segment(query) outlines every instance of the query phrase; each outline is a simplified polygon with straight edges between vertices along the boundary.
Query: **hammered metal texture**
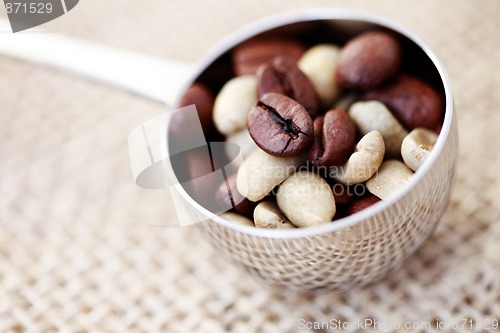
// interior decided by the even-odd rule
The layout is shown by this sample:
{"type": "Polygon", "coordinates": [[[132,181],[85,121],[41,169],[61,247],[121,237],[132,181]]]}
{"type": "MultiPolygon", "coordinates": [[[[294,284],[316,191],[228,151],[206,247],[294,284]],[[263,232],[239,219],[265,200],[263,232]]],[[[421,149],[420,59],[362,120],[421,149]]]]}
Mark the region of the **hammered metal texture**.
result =
{"type": "Polygon", "coordinates": [[[382,277],[389,271],[399,266],[426,241],[435,229],[449,203],[458,153],[457,130],[454,117],[451,130],[441,153],[433,166],[420,182],[398,201],[387,209],[353,226],[344,229],[315,236],[287,239],[260,237],[239,232],[212,221],[202,222],[201,227],[215,250],[228,260],[244,269],[259,281],[275,286],[303,291],[322,291],[327,290],[344,291],[376,281],[382,277]]]}

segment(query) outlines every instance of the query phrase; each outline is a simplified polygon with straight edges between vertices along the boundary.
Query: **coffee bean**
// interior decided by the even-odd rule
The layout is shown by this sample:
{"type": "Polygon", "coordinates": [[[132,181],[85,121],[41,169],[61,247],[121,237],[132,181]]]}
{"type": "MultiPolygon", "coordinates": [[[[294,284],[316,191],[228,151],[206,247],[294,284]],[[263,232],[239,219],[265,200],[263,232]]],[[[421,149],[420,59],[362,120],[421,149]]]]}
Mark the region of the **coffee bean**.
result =
{"type": "Polygon", "coordinates": [[[321,106],[326,109],[330,108],[339,96],[340,94],[340,88],[336,82],[335,74],[337,66],[339,52],[339,48],[335,45],[329,44],[319,44],[308,49],[300,59],[298,62],[298,66],[309,79],[313,85],[318,96],[321,106]]]}
{"type": "Polygon", "coordinates": [[[276,195],[277,204],[282,212],[290,221],[294,225],[300,227],[308,227],[331,222],[336,212],[336,206],[334,197],[331,189],[327,182],[321,177],[309,171],[299,171],[286,179],[280,186],[276,195]]]}
{"type": "Polygon", "coordinates": [[[392,36],[386,33],[378,31],[371,31],[360,35],[350,40],[340,51],[336,76],[337,82],[341,87],[351,89],[370,89],[377,86],[397,72],[401,62],[401,48],[396,39],[392,36]]]}
{"type": "Polygon", "coordinates": [[[323,116],[317,117],[314,121],[314,142],[309,151],[308,157],[315,166],[322,166],[329,167],[342,165],[348,160],[349,156],[353,153],[355,146],[356,133],[355,126],[353,122],[344,109],[337,108],[329,111],[323,116]]]}
{"type": "Polygon", "coordinates": [[[279,157],[287,157],[296,156],[306,149],[312,140],[313,136],[313,126],[312,119],[303,106],[294,100],[281,94],[273,93],[269,93],[262,96],[256,106],[252,108],[248,115],[248,129],[252,138],[261,149],[271,155],[279,157]]]}
{"type": "Polygon", "coordinates": [[[212,212],[216,212],[220,210],[220,206],[215,199],[214,195],[222,179],[222,174],[214,171],[223,166],[221,162],[213,158],[206,146],[204,147],[198,147],[177,155],[180,157],[174,166],[176,170],[181,168],[185,174],[183,178],[179,180],[186,191],[195,201],[208,210],[212,212]]]}
{"type": "Polygon", "coordinates": [[[247,157],[237,171],[237,189],[241,194],[250,200],[255,202],[260,200],[267,196],[274,188],[285,180],[297,170],[306,161],[305,154],[301,154],[293,157],[283,158],[270,155],[262,150],[257,148],[247,157]]]}
{"type": "Polygon", "coordinates": [[[377,173],[366,182],[366,188],[374,195],[383,200],[386,200],[395,194],[411,180],[413,175],[413,171],[407,167],[404,163],[398,160],[385,160],[380,167],[377,173]]]}
{"type": "Polygon", "coordinates": [[[272,59],[271,61],[260,66],[257,72],[258,88],[259,96],[272,92],[285,95],[299,102],[309,113],[313,118],[318,112],[318,99],[316,95],[315,89],[308,78],[298,67],[296,61],[288,57],[279,56],[272,59]]]}
{"type": "Polygon", "coordinates": [[[357,144],[355,151],[344,165],[338,168],[332,168],[331,176],[336,180],[346,185],[362,183],[370,179],[376,173],[384,158],[385,152],[385,145],[382,135],[377,131],[372,131],[363,136],[357,144]]]}
{"type": "Polygon", "coordinates": [[[352,185],[345,185],[340,183],[336,183],[335,186],[332,186],[332,190],[334,194],[335,201],[337,205],[344,205],[348,204],[354,200],[354,198],[353,193],[349,192],[348,190],[348,186],[354,186],[352,185]],[[338,189],[340,188],[341,190],[338,189]]]}
{"type": "MultiPolygon", "coordinates": [[[[214,97],[211,91],[201,83],[194,83],[185,93],[181,98],[178,104],[178,108],[195,104],[200,122],[205,135],[209,135],[213,131],[214,125],[212,119],[212,113],[214,102],[214,97]]],[[[181,112],[177,112],[172,115],[171,124],[172,132],[175,137],[179,139],[186,140],[193,136],[192,131],[198,130],[193,124],[193,119],[185,113],[181,112]]]]}
{"type": "Polygon", "coordinates": [[[286,55],[295,62],[302,56],[306,49],[302,44],[292,40],[272,38],[270,39],[260,39],[248,41],[237,46],[233,51],[232,55],[234,67],[234,71],[237,76],[251,74],[255,74],[259,66],[269,61],[277,56],[286,55]]]}
{"type": "Polygon", "coordinates": [[[217,201],[221,204],[222,208],[227,209],[234,208],[238,212],[244,215],[251,215],[257,203],[251,201],[241,195],[237,189],[236,182],[237,178],[237,174],[233,174],[233,175],[229,177],[221,183],[216,193],[216,197],[217,201]]]}
{"type": "Polygon", "coordinates": [[[365,101],[367,102],[358,101],[351,106],[348,113],[362,136],[372,131],[377,131],[383,136],[385,144],[386,156],[393,158],[399,158],[401,155],[401,144],[403,140],[408,133],[386,106],[378,101],[365,101]]]}
{"type": "Polygon", "coordinates": [[[428,158],[437,140],[438,136],[432,131],[422,128],[416,128],[405,137],[401,146],[401,155],[405,163],[411,170],[416,172],[425,162],[428,158]]]}
{"type": "Polygon", "coordinates": [[[278,206],[276,202],[272,201],[263,201],[255,207],[254,214],[253,214],[255,226],[259,228],[278,229],[290,229],[295,227],[281,211],[278,206]]]}
{"type": "Polygon", "coordinates": [[[363,183],[352,185],[346,185],[339,182],[332,181],[331,184],[332,191],[337,205],[347,205],[351,203],[360,197],[364,195],[367,191],[363,183]]]}
{"type": "Polygon", "coordinates": [[[441,98],[431,86],[417,78],[405,74],[401,74],[380,87],[366,93],[360,98],[364,100],[377,100],[385,104],[404,127],[410,131],[418,127],[424,127],[431,130],[438,129],[443,119],[444,107],[441,98]]]}
{"type": "Polygon", "coordinates": [[[254,141],[251,137],[249,133],[247,128],[244,129],[231,135],[226,138],[225,153],[229,160],[238,165],[242,163],[244,158],[245,158],[254,150],[258,148],[254,141]],[[241,153],[242,159],[235,159],[238,153],[241,153]]]}
{"type": "Polygon", "coordinates": [[[254,227],[255,226],[252,220],[242,215],[236,213],[230,212],[224,212],[220,214],[220,217],[224,219],[233,223],[247,226],[254,227]]]}
{"type": "Polygon", "coordinates": [[[370,195],[357,201],[351,204],[348,209],[348,214],[351,215],[369,207],[378,202],[381,201],[379,198],[373,195],[370,195]]]}
{"type": "Polygon", "coordinates": [[[226,82],[218,94],[215,99],[213,110],[213,119],[215,126],[220,133],[226,136],[233,134],[245,128],[247,120],[248,113],[251,108],[257,101],[257,81],[254,75],[245,75],[232,78],[226,82]]]}

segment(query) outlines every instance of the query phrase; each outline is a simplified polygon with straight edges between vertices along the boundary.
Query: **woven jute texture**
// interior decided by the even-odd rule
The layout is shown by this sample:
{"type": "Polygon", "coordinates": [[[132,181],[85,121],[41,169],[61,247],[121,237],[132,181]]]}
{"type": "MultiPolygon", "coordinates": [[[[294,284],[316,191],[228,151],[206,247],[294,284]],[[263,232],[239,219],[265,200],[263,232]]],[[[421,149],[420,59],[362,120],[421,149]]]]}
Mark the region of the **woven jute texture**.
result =
{"type": "Polygon", "coordinates": [[[363,331],[365,327],[353,326],[370,318],[380,325],[365,331],[408,332],[441,331],[466,331],[487,332],[500,318],[500,196],[499,166],[500,128],[500,2],[495,0],[355,1],[224,1],[220,0],[186,1],[110,1],[84,0],[67,15],[45,25],[47,29],[114,46],[186,61],[194,61],[213,43],[238,27],[269,14],[306,7],[333,6],[363,9],[391,18],[417,33],[436,51],[447,67],[453,86],[458,113],[460,144],[458,175],[450,206],[437,230],[428,242],[399,269],[390,273],[380,282],[345,293],[312,295],[274,290],[263,286],[216,255],[204,240],[199,229],[158,227],[172,218],[172,204],[165,192],[142,190],[134,185],[128,160],[127,137],[130,131],[141,122],[162,112],[162,106],[117,90],[35,65],[0,56],[0,332],[321,332],[334,331],[335,323],[344,322],[345,332],[363,331]],[[426,322],[442,323],[439,330],[434,324],[426,328],[426,322]],[[407,327],[397,329],[396,323],[407,327]]]}

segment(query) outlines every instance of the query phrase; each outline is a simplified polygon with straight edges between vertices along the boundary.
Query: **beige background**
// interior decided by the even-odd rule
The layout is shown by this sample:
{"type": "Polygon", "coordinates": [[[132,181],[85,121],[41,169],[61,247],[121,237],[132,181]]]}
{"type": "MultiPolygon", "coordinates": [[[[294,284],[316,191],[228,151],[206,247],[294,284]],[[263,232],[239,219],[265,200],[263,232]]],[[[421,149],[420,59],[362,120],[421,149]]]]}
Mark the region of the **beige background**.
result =
{"type": "Polygon", "coordinates": [[[269,14],[306,7],[331,6],[359,8],[389,17],[414,31],[430,44],[440,56],[448,69],[454,90],[459,119],[461,156],[452,204],[434,237],[399,270],[390,274],[380,283],[340,295],[330,294],[314,296],[280,292],[262,287],[215,255],[196,230],[152,227],[171,217],[171,206],[164,193],[136,188],[131,176],[126,145],[128,133],[140,122],[162,112],[162,106],[114,89],[0,55],[0,332],[297,332],[299,319],[326,321],[333,319],[353,321],[373,318],[380,322],[401,321],[423,322],[438,319],[449,323],[468,318],[484,323],[500,317],[500,183],[499,178],[500,110],[500,2],[495,0],[423,1],[225,1],[219,0],[189,1],[113,1],[83,0],[70,13],[45,25],[46,29],[110,45],[164,57],[193,62],[218,39],[249,22],[269,14]]]}

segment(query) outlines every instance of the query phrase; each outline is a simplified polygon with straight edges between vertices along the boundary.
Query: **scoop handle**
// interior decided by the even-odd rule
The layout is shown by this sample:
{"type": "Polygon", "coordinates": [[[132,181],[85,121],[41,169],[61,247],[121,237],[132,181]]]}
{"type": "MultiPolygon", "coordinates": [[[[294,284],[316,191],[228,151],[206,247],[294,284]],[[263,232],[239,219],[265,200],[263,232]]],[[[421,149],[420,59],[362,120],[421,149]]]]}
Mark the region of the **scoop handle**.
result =
{"type": "Polygon", "coordinates": [[[8,22],[0,18],[0,54],[6,55],[41,64],[53,68],[69,72],[131,92],[155,101],[170,105],[174,103],[179,91],[191,74],[191,66],[182,62],[164,59],[135,52],[111,47],[69,37],[35,28],[24,32],[12,33],[8,22]]]}
{"type": "MultiPolygon", "coordinates": [[[[163,59],[143,54],[102,45],[69,37],[35,28],[19,33],[12,33],[8,22],[0,18],[0,54],[6,55],[68,72],[96,81],[108,84],[123,90],[128,91],[169,106],[173,105],[180,91],[191,74],[191,66],[181,62],[163,59]]],[[[165,189],[166,185],[162,165],[162,160],[165,154],[161,150],[161,127],[163,123],[164,116],[157,116],[143,123],[133,130],[129,137],[129,151],[132,171],[136,184],[144,188],[165,189]]]]}

